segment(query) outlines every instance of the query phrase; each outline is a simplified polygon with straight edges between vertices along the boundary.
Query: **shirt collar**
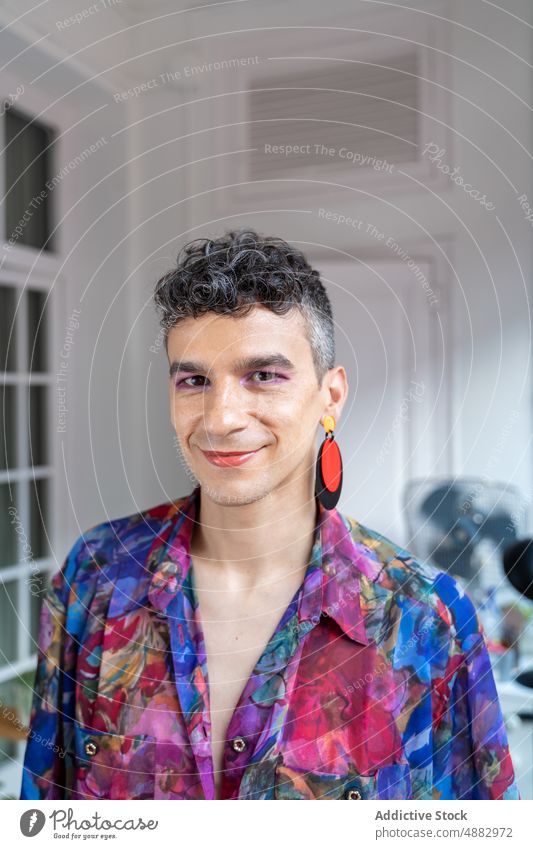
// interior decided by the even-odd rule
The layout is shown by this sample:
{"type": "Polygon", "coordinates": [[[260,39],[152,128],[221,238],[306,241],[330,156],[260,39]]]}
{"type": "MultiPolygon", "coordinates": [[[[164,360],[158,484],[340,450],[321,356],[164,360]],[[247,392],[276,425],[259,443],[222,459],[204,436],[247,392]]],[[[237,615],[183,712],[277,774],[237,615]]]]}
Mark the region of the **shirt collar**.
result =
{"type": "MultiPolygon", "coordinates": [[[[369,538],[357,539],[355,520],[345,516],[336,509],[328,510],[315,498],[318,510],[311,556],[305,575],[298,611],[299,623],[309,621],[316,625],[321,616],[331,617],[351,640],[368,645],[370,641],[379,637],[392,600],[392,591],[376,582],[378,575],[384,564],[369,538]]],[[[199,510],[201,487],[199,483],[189,495],[172,503],[169,513],[148,558],[148,567],[152,574],[148,591],[148,601],[159,612],[164,613],[171,601],[181,589],[187,577],[191,563],[189,552],[193,529],[199,510]]]]}

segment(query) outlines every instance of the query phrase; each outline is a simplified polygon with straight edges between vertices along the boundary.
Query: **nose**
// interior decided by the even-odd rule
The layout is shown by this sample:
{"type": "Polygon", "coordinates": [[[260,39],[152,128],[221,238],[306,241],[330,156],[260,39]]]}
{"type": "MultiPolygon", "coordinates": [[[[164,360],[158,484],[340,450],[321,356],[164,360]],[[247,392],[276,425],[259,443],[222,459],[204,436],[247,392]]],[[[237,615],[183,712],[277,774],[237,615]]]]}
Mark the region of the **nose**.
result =
{"type": "Polygon", "coordinates": [[[245,430],[248,424],[250,399],[246,397],[244,388],[240,385],[237,378],[230,378],[213,382],[208,391],[203,393],[203,425],[209,443],[213,444],[215,450],[223,445],[223,441],[232,431],[245,430]]]}

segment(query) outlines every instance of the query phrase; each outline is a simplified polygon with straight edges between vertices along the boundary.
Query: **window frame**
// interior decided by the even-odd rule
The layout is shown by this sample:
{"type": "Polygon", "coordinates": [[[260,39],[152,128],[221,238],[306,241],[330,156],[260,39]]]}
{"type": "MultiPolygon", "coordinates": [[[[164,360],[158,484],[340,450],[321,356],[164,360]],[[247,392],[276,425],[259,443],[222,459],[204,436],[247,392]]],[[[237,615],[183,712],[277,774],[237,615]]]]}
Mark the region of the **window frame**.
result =
{"type": "MultiPolygon", "coordinates": [[[[15,370],[5,373],[0,365],[0,375],[5,386],[17,386],[15,425],[17,436],[15,451],[16,467],[0,470],[0,483],[7,483],[19,489],[13,500],[24,533],[31,546],[30,529],[31,489],[37,479],[47,480],[45,527],[48,555],[24,562],[24,538],[17,536],[18,561],[0,569],[3,582],[17,581],[17,612],[16,661],[3,663],[0,658],[0,685],[20,681],[20,676],[30,676],[35,671],[37,660],[37,645],[32,633],[32,606],[30,577],[42,573],[46,582],[59,567],[54,553],[57,549],[58,516],[66,510],[66,497],[59,492],[57,481],[61,459],[56,430],[57,426],[55,380],[59,355],[60,323],[63,317],[67,281],[61,272],[62,258],[59,247],[61,232],[57,230],[63,187],[55,186],[50,198],[51,232],[51,250],[41,249],[16,243],[9,246],[5,226],[5,205],[0,206],[0,248],[3,260],[0,266],[0,286],[14,287],[16,294],[16,349],[15,370]],[[28,349],[28,294],[30,290],[45,293],[47,329],[45,344],[45,372],[29,372],[28,349]],[[48,386],[47,401],[46,465],[32,467],[29,440],[29,386],[48,386]]],[[[57,105],[50,107],[45,91],[39,93],[25,89],[22,107],[16,102],[14,108],[46,125],[52,131],[54,139],[49,162],[51,176],[57,171],[57,162],[64,159],[66,148],[62,135],[70,123],[69,114],[57,105]]],[[[0,798],[19,787],[25,744],[24,740],[15,743],[13,756],[0,763],[0,798]]],[[[2,104],[16,88],[16,83],[6,73],[3,77],[0,95],[2,104]]],[[[3,158],[0,169],[0,193],[3,198],[6,188],[5,162],[3,158]]],[[[0,151],[5,149],[5,129],[4,114],[0,111],[0,151]]],[[[27,702],[32,694],[24,694],[27,702]]]]}

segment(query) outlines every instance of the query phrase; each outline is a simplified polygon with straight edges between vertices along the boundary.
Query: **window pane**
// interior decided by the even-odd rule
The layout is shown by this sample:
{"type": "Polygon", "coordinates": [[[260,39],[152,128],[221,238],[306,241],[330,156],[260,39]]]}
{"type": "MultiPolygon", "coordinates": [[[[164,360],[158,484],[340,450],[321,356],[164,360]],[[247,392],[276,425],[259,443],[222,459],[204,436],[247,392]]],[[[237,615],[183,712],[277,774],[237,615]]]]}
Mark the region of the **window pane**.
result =
{"type": "Polygon", "coordinates": [[[13,323],[15,315],[16,305],[16,290],[12,287],[0,285],[0,371],[14,371],[16,367],[16,328],[13,323]]]}
{"type": "Polygon", "coordinates": [[[48,461],[47,441],[48,431],[47,402],[48,390],[46,386],[34,385],[29,388],[29,405],[28,409],[29,419],[29,440],[28,455],[30,466],[37,466],[46,465],[48,461]]]}
{"type": "Polygon", "coordinates": [[[32,554],[34,559],[48,556],[49,552],[47,539],[48,497],[48,481],[45,479],[30,480],[30,534],[32,554]]]}
{"type": "Polygon", "coordinates": [[[4,666],[9,662],[17,660],[17,637],[18,607],[18,581],[9,581],[5,583],[0,579],[0,666],[4,666]]]}
{"type": "Polygon", "coordinates": [[[50,242],[45,245],[51,231],[51,213],[50,192],[46,187],[46,183],[50,178],[50,148],[46,150],[52,137],[50,130],[39,122],[30,120],[14,109],[9,109],[5,114],[6,147],[4,152],[6,171],[5,175],[6,187],[5,207],[6,211],[6,239],[12,244],[24,245],[52,250],[50,242]]]}
{"type": "Polygon", "coordinates": [[[0,470],[13,469],[16,465],[16,429],[15,425],[16,417],[16,386],[4,385],[0,387],[0,401],[1,405],[0,418],[0,470]]]}
{"type": "MultiPolygon", "coordinates": [[[[14,565],[18,562],[17,541],[17,528],[21,531],[19,519],[14,502],[11,500],[9,486],[6,482],[0,485],[0,566],[5,566],[14,565]]],[[[11,488],[11,495],[15,496],[15,488],[12,483],[11,488]]]]}
{"type": "Polygon", "coordinates": [[[32,571],[27,578],[27,582],[28,590],[31,596],[30,601],[31,618],[30,627],[31,638],[30,653],[36,652],[39,632],[39,619],[42,600],[46,587],[47,578],[46,574],[42,572],[32,571]]]}
{"type": "MultiPolygon", "coordinates": [[[[17,745],[16,741],[4,739],[0,739],[0,765],[11,763],[14,758],[16,757],[17,745]]],[[[17,798],[12,796],[5,796],[6,790],[2,787],[0,787],[0,797],[2,800],[6,799],[12,799],[17,798]]],[[[11,713],[9,710],[7,716],[11,717],[11,713]]]]}
{"type": "Polygon", "coordinates": [[[26,726],[29,721],[31,710],[32,699],[36,673],[35,667],[18,676],[15,683],[15,695],[16,703],[20,710],[22,720],[26,726]]]}
{"type": "Polygon", "coordinates": [[[46,371],[47,365],[47,354],[46,350],[48,330],[47,325],[48,320],[47,315],[48,309],[45,305],[46,301],[47,293],[40,291],[29,290],[27,294],[28,300],[28,371],[35,372],[41,372],[46,371]]]}

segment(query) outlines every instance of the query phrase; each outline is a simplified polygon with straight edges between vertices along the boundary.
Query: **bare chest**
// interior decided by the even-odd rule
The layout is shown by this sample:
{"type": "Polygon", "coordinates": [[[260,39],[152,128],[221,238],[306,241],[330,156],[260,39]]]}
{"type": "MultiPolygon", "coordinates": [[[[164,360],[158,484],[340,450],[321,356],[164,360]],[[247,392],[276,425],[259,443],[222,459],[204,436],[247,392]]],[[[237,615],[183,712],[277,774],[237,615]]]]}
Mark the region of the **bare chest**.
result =
{"type": "Polygon", "coordinates": [[[228,726],[244,689],[271,636],[274,632],[286,607],[274,609],[237,612],[235,608],[227,609],[219,604],[214,611],[209,601],[198,592],[201,624],[204,637],[207,661],[211,728],[211,738],[216,794],[219,799],[225,750],[231,743],[227,735],[228,726]]]}

